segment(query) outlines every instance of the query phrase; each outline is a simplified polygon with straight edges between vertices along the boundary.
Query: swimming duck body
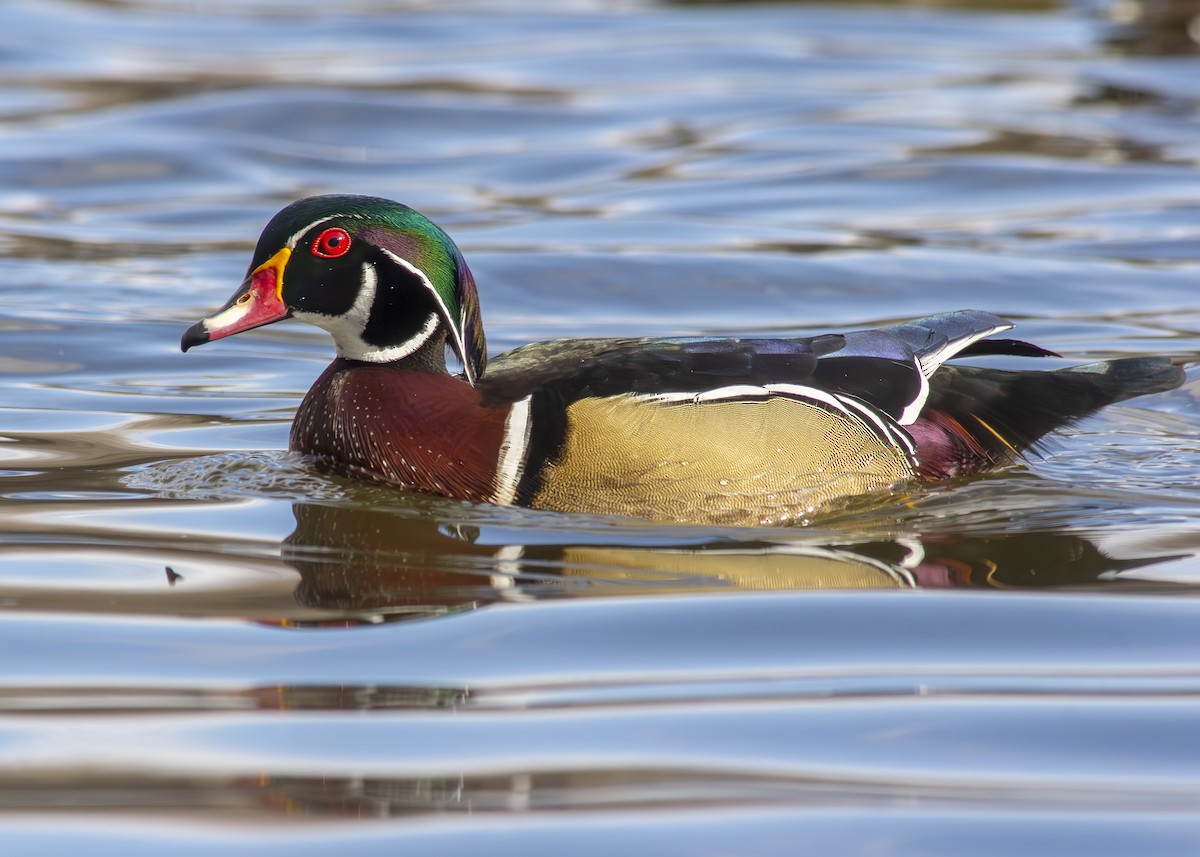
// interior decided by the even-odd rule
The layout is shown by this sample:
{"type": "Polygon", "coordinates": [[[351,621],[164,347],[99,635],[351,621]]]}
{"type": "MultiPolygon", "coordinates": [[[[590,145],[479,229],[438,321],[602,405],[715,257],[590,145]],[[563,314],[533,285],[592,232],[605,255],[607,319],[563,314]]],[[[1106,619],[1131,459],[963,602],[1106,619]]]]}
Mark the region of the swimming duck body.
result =
{"type": "Polygon", "coordinates": [[[325,471],[471,501],[662,520],[732,524],[773,524],[799,520],[840,501],[912,481],[928,482],[979,472],[1010,462],[1048,432],[1109,403],[1179,385],[1182,371],[1163,358],[1129,358],[1058,371],[1016,371],[946,364],[951,358],[983,354],[1048,355],[1029,343],[994,337],[1013,325],[989,313],[967,309],[873,330],[784,339],[710,338],[557,340],[517,348],[488,362],[475,282],[459,250],[443,231],[409,207],[378,198],[340,195],[308,198],[283,209],[264,229],[245,281],[226,305],[185,332],[183,349],[292,316],[331,332],[339,354],[300,403],[289,444],[325,471]],[[464,364],[461,376],[449,373],[444,356],[448,344],[464,364]]]}

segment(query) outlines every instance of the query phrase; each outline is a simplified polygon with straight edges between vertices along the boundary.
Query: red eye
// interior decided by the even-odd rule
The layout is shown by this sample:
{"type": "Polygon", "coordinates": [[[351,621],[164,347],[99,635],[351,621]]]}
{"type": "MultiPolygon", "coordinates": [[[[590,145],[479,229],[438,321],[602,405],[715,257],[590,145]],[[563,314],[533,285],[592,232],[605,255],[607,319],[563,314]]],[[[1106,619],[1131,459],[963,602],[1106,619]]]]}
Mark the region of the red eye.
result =
{"type": "Polygon", "coordinates": [[[351,238],[345,230],[337,227],[333,227],[325,230],[313,241],[311,249],[313,254],[319,257],[331,259],[341,257],[349,251],[351,244],[351,238]]]}

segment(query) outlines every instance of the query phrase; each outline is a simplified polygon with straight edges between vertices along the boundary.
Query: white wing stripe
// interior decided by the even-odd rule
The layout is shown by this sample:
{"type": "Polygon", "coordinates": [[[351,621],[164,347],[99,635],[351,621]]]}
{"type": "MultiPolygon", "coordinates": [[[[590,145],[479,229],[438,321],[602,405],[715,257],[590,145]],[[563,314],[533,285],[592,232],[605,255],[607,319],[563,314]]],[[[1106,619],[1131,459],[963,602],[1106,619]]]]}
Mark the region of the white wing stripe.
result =
{"type": "Polygon", "coordinates": [[[914,367],[917,371],[920,386],[917,394],[914,398],[903,410],[898,419],[899,425],[910,425],[915,421],[924,407],[930,391],[928,376],[933,370],[927,374],[924,367],[914,357],[914,367]]]}
{"type": "Polygon", "coordinates": [[[864,403],[850,397],[837,397],[846,404],[857,409],[878,428],[880,434],[899,450],[906,452],[910,456],[915,456],[916,450],[911,439],[905,432],[890,424],[882,417],[880,413],[864,403]]]}
{"type": "Polygon", "coordinates": [[[769,384],[761,386],[745,385],[734,385],[701,392],[674,392],[654,394],[644,394],[634,397],[641,401],[686,402],[697,403],[767,397],[774,395],[790,396],[820,403],[859,421],[869,424],[883,440],[910,458],[915,456],[916,450],[911,438],[900,428],[889,423],[882,414],[865,403],[851,397],[832,394],[817,388],[792,384],[769,384]]]}
{"type": "Polygon", "coordinates": [[[939,350],[923,356],[920,361],[922,374],[927,377],[933,374],[940,365],[973,343],[999,332],[1011,329],[1016,325],[1008,323],[991,327],[987,329],[949,342],[939,350]]]}

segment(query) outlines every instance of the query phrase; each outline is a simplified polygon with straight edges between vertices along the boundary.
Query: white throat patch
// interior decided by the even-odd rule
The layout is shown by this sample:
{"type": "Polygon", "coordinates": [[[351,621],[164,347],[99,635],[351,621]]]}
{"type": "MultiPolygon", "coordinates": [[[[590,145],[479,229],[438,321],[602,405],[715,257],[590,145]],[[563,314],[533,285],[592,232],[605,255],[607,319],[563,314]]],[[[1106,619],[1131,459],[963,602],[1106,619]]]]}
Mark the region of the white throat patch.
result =
{"type": "Polygon", "coordinates": [[[381,348],[367,343],[363,337],[377,293],[378,279],[374,263],[363,263],[359,292],[354,303],[346,313],[338,316],[331,316],[319,313],[296,311],[292,313],[294,318],[326,330],[333,336],[338,357],[368,362],[385,363],[403,359],[416,352],[433,337],[441,321],[437,313],[431,313],[414,336],[396,345],[381,348]]]}
{"type": "MultiPolygon", "coordinates": [[[[445,302],[424,272],[400,256],[385,248],[378,248],[390,259],[416,276],[436,302],[442,314],[431,313],[414,336],[398,345],[381,348],[367,344],[362,337],[377,293],[378,277],[374,264],[364,263],[359,294],[350,310],[341,316],[330,316],[318,313],[293,311],[293,318],[327,330],[333,337],[338,355],[349,359],[382,363],[402,359],[416,352],[434,336],[440,324],[444,322],[453,347],[458,355],[463,358],[464,373],[468,382],[474,385],[476,381],[472,367],[465,359],[466,352],[460,329],[464,319],[452,320],[445,302]]],[[[301,238],[317,226],[330,220],[351,218],[364,219],[360,214],[339,213],[326,216],[310,222],[289,237],[286,246],[294,250],[301,238]]]]}

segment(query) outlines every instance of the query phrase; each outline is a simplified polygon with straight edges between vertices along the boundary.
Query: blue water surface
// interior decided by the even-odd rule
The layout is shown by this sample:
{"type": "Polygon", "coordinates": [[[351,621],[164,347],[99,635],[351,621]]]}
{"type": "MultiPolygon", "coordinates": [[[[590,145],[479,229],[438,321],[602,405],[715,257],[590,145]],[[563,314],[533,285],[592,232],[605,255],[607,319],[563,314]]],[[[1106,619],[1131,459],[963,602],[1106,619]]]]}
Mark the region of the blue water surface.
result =
{"type": "Polygon", "coordinates": [[[317,192],[387,195],[424,211],[457,238],[476,276],[492,351],[556,336],[733,334],[762,337],[856,328],[969,306],[1003,314],[1067,365],[1122,355],[1200,355],[1200,20],[1189,2],[750,3],[227,0],[13,0],[0,28],[0,377],[0,833],[7,853],[424,853],[1008,855],[1196,854],[1200,847],[1200,559],[1200,382],[1112,407],[1055,436],[1030,461],[990,476],[853,505],[785,529],[682,526],[478,506],[324,478],[285,452],[292,413],[333,350],[323,332],[281,324],[181,355],[179,334],[233,293],[264,223],[286,202],[317,192]]]}

